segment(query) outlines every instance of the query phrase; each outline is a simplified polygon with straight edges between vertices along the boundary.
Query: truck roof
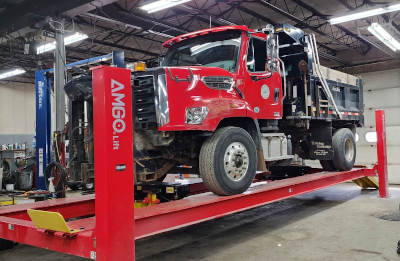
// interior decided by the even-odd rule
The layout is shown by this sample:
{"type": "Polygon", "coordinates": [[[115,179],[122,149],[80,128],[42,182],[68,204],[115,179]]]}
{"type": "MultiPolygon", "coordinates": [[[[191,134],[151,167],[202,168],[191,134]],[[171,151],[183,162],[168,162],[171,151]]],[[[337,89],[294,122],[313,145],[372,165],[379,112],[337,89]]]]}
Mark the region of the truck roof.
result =
{"type": "Polygon", "coordinates": [[[164,47],[168,48],[175,44],[184,40],[202,35],[218,32],[230,30],[240,30],[248,32],[248,31],[252,31],[254,30],[250,30],[247,26],[241,25],[235,25],[233,26],[226,26],[216,27],[200,30],[177,36],[163,43],[164,47]]]}

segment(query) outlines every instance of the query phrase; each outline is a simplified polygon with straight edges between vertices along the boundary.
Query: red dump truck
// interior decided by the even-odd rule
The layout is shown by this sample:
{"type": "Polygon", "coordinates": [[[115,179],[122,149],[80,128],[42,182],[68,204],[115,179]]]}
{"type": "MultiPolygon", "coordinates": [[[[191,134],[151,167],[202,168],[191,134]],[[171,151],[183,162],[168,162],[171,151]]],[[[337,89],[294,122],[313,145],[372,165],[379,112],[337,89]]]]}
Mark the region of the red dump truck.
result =
{"type": "MultiPolygon", "coordinates": [[[[189,165],[199,175],[209,190],[220,195],[230,195],[244,192],[251,184],[257,171],[266,172],[271,166],[290,165],[294,157],[319,160],[326,171],[348,170],[353,167],[356,155],[355,129],[363,124],[362,82],[359,78],[321,66],[315,36],[285,23],[279,26],[269,25],[259,30],[253,30],[245,26],[227,26],[207,29],[190,33],[173,38],[163,44],[168,50],[160,66],[132,73],[135,169],[135,183],[141,185],[161,180],[178,165],[189,165]]],[[[71,148],[70,157],[75,152],[71,148]]]]}

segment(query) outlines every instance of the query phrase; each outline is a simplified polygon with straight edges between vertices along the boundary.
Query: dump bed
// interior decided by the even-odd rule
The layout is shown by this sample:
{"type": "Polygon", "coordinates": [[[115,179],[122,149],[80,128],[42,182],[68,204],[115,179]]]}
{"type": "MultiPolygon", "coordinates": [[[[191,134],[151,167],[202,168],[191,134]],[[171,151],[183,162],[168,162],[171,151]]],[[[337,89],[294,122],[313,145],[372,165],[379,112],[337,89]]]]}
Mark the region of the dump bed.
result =
{"type": "MultiPolygon", "coordinates": [[[[338,109],[342,115],[342,120],[355,120],[359,125],[363,125],[363,88],[361,79],[355,76],[338,71],[324,66],[320,66],[320,72],[328,84],[331,93],[338,109]]],[[[335,119],[339,119],[336,114],[336,111],[332,103],[330,102],[328,107],[323,107],[328,99],[323,90],[321,82],[318,76],[314,73],[310,77],[310,94],[313,106],[313,117],[327,117],[335,119]]],[[[313,73],[316,72],[315,64],[313,64],[313,73]]]]}
{"type": "Polygon", "coordinates": [[[336,120],[349,121],[358,126],[363,126],[363,88],[361,79],[357,77],[335,70],[320,65],[317,45],[314,34],[306,34],[300,29],[290,25],[285,24],[280,26],[276,27],[279,45],[279,57],[282,61],[285,68],[286,90],[286,96],[284,102],[284,118],[296,120],[297,119],[336,120]]]}

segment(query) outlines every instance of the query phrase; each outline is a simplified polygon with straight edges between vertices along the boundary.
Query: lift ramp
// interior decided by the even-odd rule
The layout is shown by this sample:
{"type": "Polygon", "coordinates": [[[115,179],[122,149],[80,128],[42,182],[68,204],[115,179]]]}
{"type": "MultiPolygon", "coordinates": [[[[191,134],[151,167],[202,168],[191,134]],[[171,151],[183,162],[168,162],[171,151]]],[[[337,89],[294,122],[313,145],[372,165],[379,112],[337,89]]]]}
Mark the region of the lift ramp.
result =
{"type": "MultiPolygon", "coordinates": [[[[130,86],[130,71],[125,69],[101,66],[93,69],[94,109],[95,115],[102,115],[95,120],[95,178],[96,196],[90,195],[73,198],[58,199],[20,205],[9,206],[0,208],[0,238],[50,250],[102,261],[116,260],[123,261],[135,261],[135,239],[141,238],[205,221],[257,207],[276,201],[292,197],[341,183],[365,177],[379,177],[379,196],[388,197],[387,182],[387,170],[384,119],[384,111],[378,110],[376,114],[378,163],[373,168],[355,168],[349,171],[337,172],[325,172],[321,170],[301,176],[282,180],[258,182],[244,193],[230,196],[218,196],[210,192],[194,195],[183,199],[137,209],[134,208],[133,160],[133,148],[132,121],[126,121],[126,131],[115,138],[111,128],[113,120],[111,113],[112,96],[110,85],[111,80],[116,80],[126,87],[130,86]],[[66,236],[75,229],[82,229],[73,236],[66,236]],[[53,223],[52,226],[43,224],[46,219],[53,223]],[[28,213],[28,209],[40,211],[30,211],[33,216],[28,213]],[[55,212],[58,214],[50,214],[44,212],[55,212]],[[46,230],[56,232],[47,234],[46,230]],[[119,198],[117,203],[113,198],[119,198]]],[[[124,97],[131,97],[131,88],[124,88],[124,97]]],[[[126,101],[126,112],[131,111],[132,102],[126,101]]],[[[126,119],[132,118],[127,114],[126,119]]]]}

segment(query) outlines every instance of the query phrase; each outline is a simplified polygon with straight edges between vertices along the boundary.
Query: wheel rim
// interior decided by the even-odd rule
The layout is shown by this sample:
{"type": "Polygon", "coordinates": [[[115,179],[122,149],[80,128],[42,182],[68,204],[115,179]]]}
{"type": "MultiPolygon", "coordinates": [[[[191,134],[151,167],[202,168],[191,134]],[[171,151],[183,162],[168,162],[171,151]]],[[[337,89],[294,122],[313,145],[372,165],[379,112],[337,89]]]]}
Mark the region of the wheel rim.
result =
{"type": "Polygon", "coordinates": [[[347,161],[352,161],[354,156],[354,145],[351,139],[349,139],[349,138],[345,140],[345,157],[347,161]]]}
{"type": "Polygon", "coordinates": [[[248,152],[246,148],[242,143],[238,142],[232,142],[227,148],[224,155],[224,167],[225,173],[229,179],[236,182],[241,180],[246,175],[249,165],[249,156],[248,152]]]}

